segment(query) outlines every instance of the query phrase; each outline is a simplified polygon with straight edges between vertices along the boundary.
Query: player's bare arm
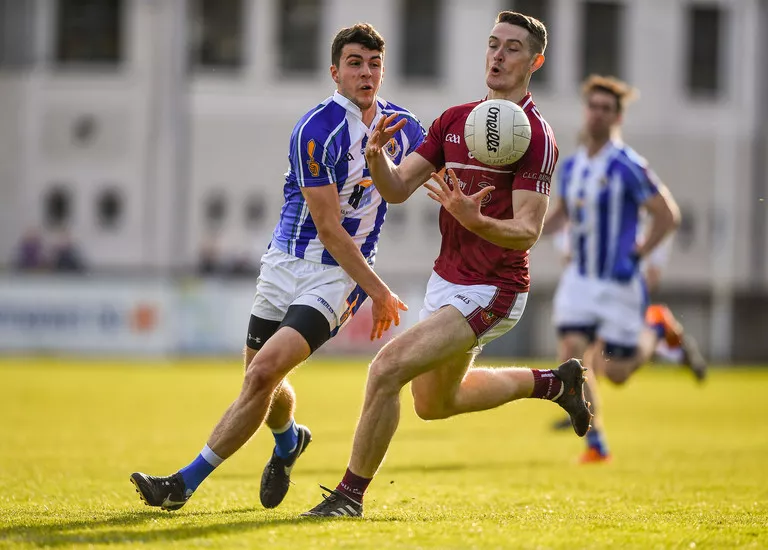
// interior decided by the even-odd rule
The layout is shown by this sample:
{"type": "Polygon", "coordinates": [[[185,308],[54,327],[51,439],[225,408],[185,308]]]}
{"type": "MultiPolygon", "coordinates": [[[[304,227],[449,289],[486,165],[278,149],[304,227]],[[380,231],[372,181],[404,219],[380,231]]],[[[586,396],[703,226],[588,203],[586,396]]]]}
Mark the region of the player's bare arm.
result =
{"type": "Polygon", "coordinates": [[[513,206],[515,214],[513,219],[501,220],[483,215],[481,211],[482,200],[496,188],[489,186],[472,195],[465,195],[453,170],[448,170],[450,185],[433,172],[431,182],[425,184],[429,197],[438,202],[466,228],[486,240],[503,248],[519,250],[529,250],[540,237],[548,205],[548,196],[534,191],[522,190],[513,191],[513,206]]]}
{"type": "Polygon", "coordinates": [[[551,235],[565,228],[568,221],[568,216],[566,204],[564,199],[560,197],[555,204],[554,208],[550,210],[549,214],[544,222],[542,233],[543,236],[551,235]]]}
{"type": "Polygon", "coordinates": [[[397,167],[384,152],[384,147],[394,135],[404,127],[407,122],[404,118],[395,124],[391,124],[398,115],[393,114],[385,118],[381,117],[367,143],[365,153],[371,177],[378,191],[385,200],[392,204],[402,203],[414,193],[429,177],[436,168],[419,154],[413,153],[408,155],[397,167]]]}
{"type": "Polygon", "coordinates": [[[351,237],[342,226],[338,192],[335,184],[316,187],[302,187],[302,191],[318,231],[319,238],[328,251],[338,263],[361,287],[371,297],[372,303],[373,325],[370,340],[381,337],[385,331],[389,329],[392,323],[399,325],[400,319],[399,310],[407,310],[407,306],[389,289],[368,264],[351,237]]]}
{"type": "Polygon", "coordinates": [[[674,199],[665,186],[660,186],[659,193],[655,194],[644,203],[643,206],[651,216],[651,223],[644,241],[638,247],[636,252],[640,258],[645,257],[659,245],[666,237],[676,229],[679,224],[680,218],[679,209],[674,199]]]}

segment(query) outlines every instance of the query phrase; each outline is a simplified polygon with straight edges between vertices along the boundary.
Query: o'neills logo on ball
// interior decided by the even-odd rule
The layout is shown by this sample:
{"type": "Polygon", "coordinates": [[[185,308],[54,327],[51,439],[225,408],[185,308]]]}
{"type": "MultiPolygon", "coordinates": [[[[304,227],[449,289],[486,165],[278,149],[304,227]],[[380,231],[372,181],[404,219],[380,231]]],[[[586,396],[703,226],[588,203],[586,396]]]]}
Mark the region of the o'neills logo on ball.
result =
{"type": "Polygon", "coordinates": [[[488,151],[497,152],[500,145],[499,120],[500,109],[496,106],[493,106],[488,109],[488,114],[486,118],[486,146],[488,151]]]}

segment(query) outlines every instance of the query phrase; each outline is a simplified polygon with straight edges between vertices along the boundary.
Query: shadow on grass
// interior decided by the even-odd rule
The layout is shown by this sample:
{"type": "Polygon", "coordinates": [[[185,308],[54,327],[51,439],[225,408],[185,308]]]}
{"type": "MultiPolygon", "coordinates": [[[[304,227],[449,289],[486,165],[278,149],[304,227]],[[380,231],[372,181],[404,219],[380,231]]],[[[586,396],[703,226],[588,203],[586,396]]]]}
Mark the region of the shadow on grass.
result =
{"type": "Polygon", "coordinates": [[[160,511],[116,512],[108,518],[90,521],[82,520],[30,525],[22,525],[5,528],[0,528],[0,542],[23,543],[44,547],[53,547],[69,545],[87,545],[123,543],[149,543],[159,541],[178,541],[259,530],[288,525],[314,524],[338,518],[277,518],[273,517],[253,518],[257,508],[242,508],[222,511],[198,511],[181,515],[175,515],[160,511]],[[152,528],[159,518],[167,523],[176,520],[183,524],[152,528]],[[201,519],[199,523],[189,523],[190,517],[201,519]],[[224,516],[228,521],[219,521],[212,516],[224,516]],[[232,515],[244,515],[240,519],[232,521],[232,515]]]}
{"type": "MultiPolygon", "coordinates": [[[[385,464],[378,475],[403,474],[409,474],[413,473],[425,475],[451,473],[466,471],[477,471],[482,472],[493,471],[518,470],[522,467],[530,468],[551,467],[558,465],[558,461],[553,458],[547,461],[535,460],[523,460],[517,459],[513,462],[500,459],[496,462],[486,461],[470,461],[450,463],[433,463],[385,464]]],[[[346,466],[332,467],[304,467],[300,465],[293,474],[305,478],[311,476],[322,478],[328,477],[341,479],[346,466]]],[[[239,479],[253,481],[253,475],[236,472],[216,472],[217,479],[239,479]]]]}

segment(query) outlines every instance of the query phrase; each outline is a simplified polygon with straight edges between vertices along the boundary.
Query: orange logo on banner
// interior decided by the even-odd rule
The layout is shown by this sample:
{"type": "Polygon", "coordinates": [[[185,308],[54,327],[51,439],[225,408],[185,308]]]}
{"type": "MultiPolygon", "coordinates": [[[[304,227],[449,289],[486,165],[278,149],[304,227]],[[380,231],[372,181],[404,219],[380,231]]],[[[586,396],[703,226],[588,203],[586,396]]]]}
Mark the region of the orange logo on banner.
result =
{"type": "Polygon", "coordinates": [[[157,323],[157,311],[155,306],[147,304],[139,304],[131,311],[130,321],[131,327],[137,332],[149,332],[153,330],[157,323]]]}

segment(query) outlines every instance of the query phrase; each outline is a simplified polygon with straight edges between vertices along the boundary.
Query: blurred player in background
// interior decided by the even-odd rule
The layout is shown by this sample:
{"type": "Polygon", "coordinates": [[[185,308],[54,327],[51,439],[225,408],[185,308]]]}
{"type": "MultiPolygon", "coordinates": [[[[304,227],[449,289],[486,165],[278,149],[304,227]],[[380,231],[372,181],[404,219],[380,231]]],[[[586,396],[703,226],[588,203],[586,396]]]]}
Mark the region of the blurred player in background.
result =
{"type": "Polygon", "coordinates": [[[573,156],[566,159],[559,174],[560,197],[544,225],[544,234],[552,234],[568,226],[570,260],[561,278],[554,300],[554,321],[559,333],[558,352],[560,358],[581,357],[593,372],[588,384],[588,395],[595,418],[592,429],[587,435],[587,451],[581,460],[585,462],[608,460],[609,454],[603,432],[599,397],[595,376],[602,375],[621,385],[644,363],[651,358],[658,343],[663,338],[672,343],[681,338],[681,328],[670,315],[655,319],[652,328],[644,330],[647,294],[642,274],[642,265],[656,249],[676,228],[679,218],[677,205],[668,190],[648,167],[646,161],[620,140],[620,127],[624,110],[635,92],[628,85],[614,78],[593,76],[584,83],[583,94],[586,108],[584,142],[573,156]],[[649,215],[646,233],[638,241],[639,229],[643,215],[649,215]]]}
{"type": "Polygon", "coordinates": [[[276,446],[262,476],[260,496],[263,506],[276,507],[288,492],[291,469],[312,438],[309,430],[294,421],[295,393],[284,377],[338,332],[370,295],[372,302],[372,341],[399,321],[399,311],[407,308],[372,269],[387,205],[371,181],[364,156],[367,139],[381,119],[398,120],[399,129],[384,146],[385,153],[395,165],[422,143],[426,131],[410,112],[377,97],[384,72],[384,40],[370,24],[359,24],[340,30],[332,44],[330,75],[338,87],[335,93],[299,119],[290,138],[289,167],[284,187],[285,203],[262,265],[250,319],[245,350],[246,376],[240,394],[223,415],[200,454],[188,465],[169,477],[155,477],[136,472],[130,477],[142,499],[149,505],[173,511],[182,507],[201,483],[218,466],[242,446],[264,422],[273,430],[276,446]]]}
{"type": "MultiPolygon", "coordinates": [[[[385,345],[370,366],[364,405],[355,434],[350,463],[341,482],[323,501],[304,515],[319,516],[362,516],[364,493],[383,460],[399,422],[401,389],[411,380],[416,414],[426,420],[441,419],[464,413],[490,409],[523,397],[553,400],[570,414],[576,434],[583,436],[589,428],[590,414],[583,396],[583,369],[577,360],[568,361],[555,370],[516,368],[489,369],[472,367],[475,356],[485,344],[510,330],[522,316],[529,290],[528,251],[539,238],[548,204],[550,180],[558,155],[552,130],[537,110],[527,89],[531,76],[543,63],[547,37],[543,23],[516,12],[501,11],[488,39],[486,57],[486,81],[489,99],[499,98],[517,102],[528,116],[532,130],[530,147],[516,164],[492,169],[471,158],[463,136],[467,116],[480,101],[449,108],[432,125],[425,142],[398,167],[384,154],[384,146],[402,124],[390,119],[380,122],[365,151],[375,184],[388,202],[403,202],[432,176],[433,180],[426,184],[430,197],[440,203],[441,250],[427,288],[420,322],[385,345]],[[434,172],[447,167],[445,181],[434,172]]],[[[501,429],[498,437],[509,437],[509,429],[501,429]]]]}
{"type": "MultiPolygon", "coordinates": [[[[707,365],[695,339],[686,332],[665,304],[653,303],[646,310],[646,327],[659,333],[659,337],[652,359],[658,359],[664,362],[678,364],[688,367],[699,382],[703,382],[707,373],[707,365]],[[674,329],[669,332],[664,328],[668,325],[674,329]],[[671,341],[667,342],[667,336],[671,336],[671,341]]],[[[660,285],[663,272],[672,250],[674,238],[671,236],[664,239],[642,262],[642,272],[649,299],[656,293],[660,285]]],[[[564,268],[571,262],[570,238],[567,225],[552,235],[553,243],[562,260],[564,268]]],[[[556,424],[556,428],[563,429],[570,427],[569,418],[556,424]]]]}

